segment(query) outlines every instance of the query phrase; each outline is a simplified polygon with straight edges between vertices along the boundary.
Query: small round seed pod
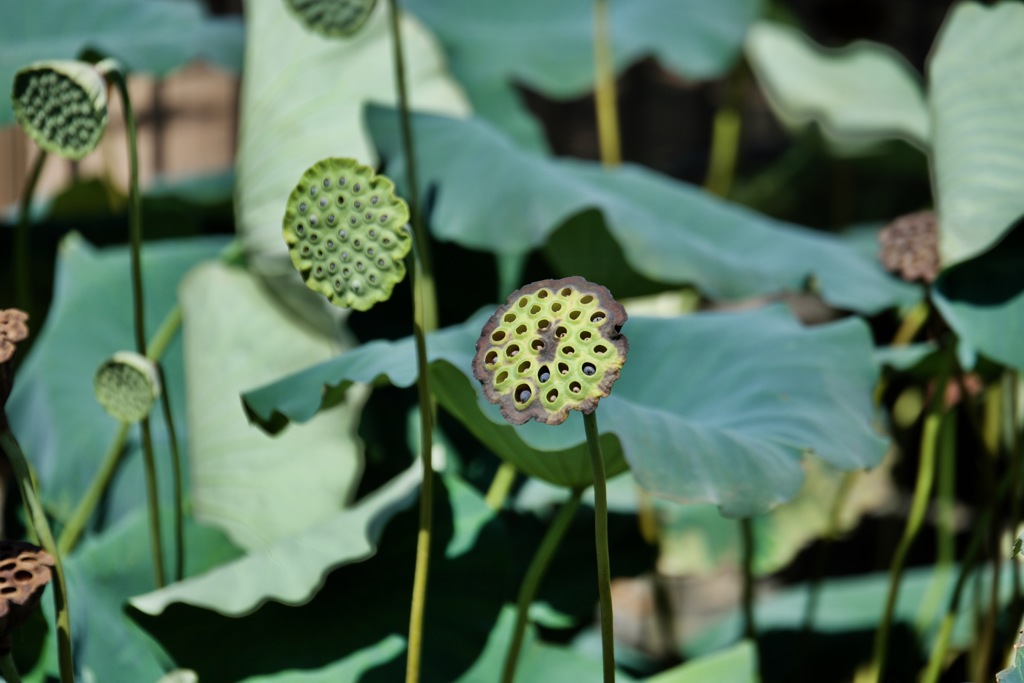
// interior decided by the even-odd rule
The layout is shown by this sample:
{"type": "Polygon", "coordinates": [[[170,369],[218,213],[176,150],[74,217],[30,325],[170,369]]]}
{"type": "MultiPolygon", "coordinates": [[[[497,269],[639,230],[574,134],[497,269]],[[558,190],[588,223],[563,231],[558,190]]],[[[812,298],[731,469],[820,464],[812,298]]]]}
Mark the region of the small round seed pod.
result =
{"type": "Polygon", "coordinates": [[[17,120],[29,136],[44,150],[75,161],[82,158],[95,149],[107,123],[107,85],[100,70],[88,63],[71,60],[55,60],[33,63],[19,70],[15,76],[12,92],[13,109],[17,120]]]}
{"type": "Polygon", "coordinates": [[[477,342],[473,370],[488,400],[499,405],[503,416],[512,424],[523,424],[531,418],[552,425],[563,423],[572,409],[591,414],[618,378],[628,351],[628,341],[620,331],[627,318],[625,308],[614,300],[606,288],[579,277],[570,277],[557,280],[545,280],[528,285],[513,293],[486,323],[477,342]]]}
{"type": "Polygon", "coordinates": [[[14,355],[17,343],[27,338],[28,334],[27,320],[29,315],[19,309],[0,310],[0,363],[6,362],[14,355]]]}
{"type": "Polygon", "coordinates": [[[286,0],[286,4],[289,8],[310,31],[329,37],[353,35],[365,24],[376,4],[376,0],[286,0]]]}
{"type": "Polygon", "coordinates": [[[10,633],[24,623],[29,616],[37,607],[46,585],[51,581],[55,560],[41,548],[26,542],[3,540],[0,544],[0,654],[10,653],[10,633]]]}
{"type": "Polygon", "coordinates": [[[94,391],[97,399],[109,415],[122,422],[138,422],[148,415],[161,392],[159,374],[155,364],[146,357],[132,351],[119,351],[99,366],[94,379],[94,391]]]}
{"type": "Polygon", "coordinates": [[[880,259],[887,270],[910,282],[923,282],[930,285],[937,278],[941,270],[939,251],[938,219],[934,211],[924,210],[899,217],[888,225],[879,233],[880,251],[880,259]]]}
{"type": "Polygon", "coordinates": [[[411,236],[405,227],[409,217],[409,209],[405,202],[395,195],[392,180],[374,173],[373,169],[349,158],[329,158],[317,162],[306,171],[289,197],[283,222],[283,235],[292,261],[309,288],[322,294],[337,306],[363,311],[389,298],[395,285],[404,278],[406,271],[404,259],[411,247],[411,236]]]}

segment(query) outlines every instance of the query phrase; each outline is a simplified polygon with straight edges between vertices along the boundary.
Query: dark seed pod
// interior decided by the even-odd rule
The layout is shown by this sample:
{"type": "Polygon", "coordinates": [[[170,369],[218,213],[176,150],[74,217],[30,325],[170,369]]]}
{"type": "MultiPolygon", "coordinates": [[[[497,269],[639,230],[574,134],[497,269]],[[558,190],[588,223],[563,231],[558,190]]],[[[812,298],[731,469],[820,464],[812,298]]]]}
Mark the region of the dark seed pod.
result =
{"type": "Polygon", "coordinates": [[[889,224],[879,233],[880,251],[880,258],[886,270],[895,274],[910,282],[922,282],[930,284],[937,278],[941,268],[939,252],[939,229],[937,217],[934,211],[926,210],[901,216],[889,224]]]}
{"type": "Polygon", "coordinates": [[[486,323],[477,342],[473,370],[488,400],[499,405],[503,415],[511,424],[523,424],[531,418],[549,424],[562,424],[572,409],[591,414],[618,378],[628,351],[628,341],[620,331],[627,318],[626,312],[605,287],[587,281],[579,276],[533,283],[513,293],[486,323]]]}
{"type": "Polygon", "coordinates": [[[54,560],[47,552],[35,545],[25,542],[2,540],[0,544],[0,656],[10,653],[10,633],[23,624],[37,607],[46,586],[52,579],[54,560]]]}

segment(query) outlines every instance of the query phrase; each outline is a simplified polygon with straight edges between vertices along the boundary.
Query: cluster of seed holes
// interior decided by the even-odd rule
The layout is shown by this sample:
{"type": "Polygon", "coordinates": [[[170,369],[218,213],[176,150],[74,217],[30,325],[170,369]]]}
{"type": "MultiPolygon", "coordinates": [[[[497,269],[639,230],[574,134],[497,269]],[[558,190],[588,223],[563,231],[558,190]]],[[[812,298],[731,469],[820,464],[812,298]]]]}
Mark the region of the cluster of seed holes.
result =
{"type": "Polygon", "coordinates": [[[72,80],[51,71],[31,73],[27,86],[17,99],[32,128],[52,144],[77,154],[88,152],[95,144],[105,122],[105,112],[97,110],[85,90],[72,80]]]}

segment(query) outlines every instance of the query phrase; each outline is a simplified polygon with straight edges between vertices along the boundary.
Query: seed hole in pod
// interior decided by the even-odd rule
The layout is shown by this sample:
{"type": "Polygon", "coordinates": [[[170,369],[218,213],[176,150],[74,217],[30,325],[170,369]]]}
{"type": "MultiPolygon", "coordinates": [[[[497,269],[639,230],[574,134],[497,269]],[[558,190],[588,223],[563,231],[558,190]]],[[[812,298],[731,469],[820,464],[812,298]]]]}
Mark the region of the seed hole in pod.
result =
{"type": "Polygon", "coordinates": [[[568,287],[564,287],[560,292],[561,296],[565,297],[569,297],[572,293],[572,289],[568,287]]]}
{"type": "Polygon", "coordinates": [[[358,192],[361,191],[361,187],[360,183],[356,183],[355,185],[354,183],[353,190],[354,192],[358,192]]]}
{"type": "Polygon", "coordinates": [[[519,346],[516,344],[510,344],[506,347],[505,354],[510,358],[515,357],[519,352],[519,346]]]}
{"type": "Polygon", "coordinates": [[[351,216],[349,220],[349,221],[351,225],[355,225],[357,224],[358,220],[356,216],[351,216]]]}
{"type": "Polygon", "coordinates": [[[499,343],[504,340],[506,335],[505,331],[499,329],[494,331],[491,336],[492,342],[499,343]]]}
{"type": "Polygon", "coordinates": [[[542,383],[547,382],[550,378],[550,371],[547,365],[540,367],[538,374],[538,380],[542,383]]]}
{"type": "Polygon", "coordinates": [[[598,311],[598,312],[593,313],[589,320],[593,323],[599,323],[604,320],[606,316],[603,312],[598,311]]]}
{"type": "Polygon", "coordinates": [[[555,332],[555,337],[558,339],[564,338],[568,333],[568,329],[563,326],[559,326],[555,332]]]}
{"type": "Polygon", "coordinates": [[[582,386],[578,381],[574,381],[570,383],[569,389],[573,393],[580,393],[582,386]]]}
{"type": "Polygon", "coordinates": [[[14,593],[16,593],[19,589],[15,586],[5,586],[2,588],[0,588],[0,594],[8,595],[14,593]]]}
{"type": "Polygon", "coordinates": [[[353,240],[353,247],[357,249],[361,249],[362,243],[360,239],[357,238],[353,240]]]}
{"type": "Polygon", "coordinates": [[[313,232],[311,232],[309,236],[309,240],[314,243],[318,242],[319,237],[317,233],[313,232]]]}
{"type": "Polygon", "coordinates": [[[530,309],[530,315],[534,315],[538,314],[542,310],[540,306],[538,305],[533,305],[530,309]]]}
{"type": "Polygon", "coordinates": [[[326,208],[328,204],[328,200],[325,198],[321,198],[318,202],[321,208],[326,208]]]}
{"type": "Polygon", "coordinates": [[[519,308],[524,308],[528,305],[529,301],[526,297],[524,297],[519,300],[517,304],[519,308]]]}
{"type": "Polygon", "coordinates": [[[538,322],[538,329],[543,330],[547,329],[550,325],[550,321],[546,319],[543,319],[538,322]]]}
{"type": "Polygon", "coordinates": [[[300,223],[301,224],[297,224],[296,229],[297,234],[302,235],[305,233],[305,229],[304,225],[300,223]]]}
{"type": "Polygon", "coordinates": [[[376,284],[377,280],[377,278],[375,274],[370,274],[368,277],[368,281],[372,284],[376,284]]]}
{"type": "Polygon", "coordinates": [[[321,266],[317,266],[315,270],[316,276],[318,277],[322,277],[323,273],[323,269],[321,266]]]}
{"type": "Polygon", "coordinates": [[[508,378],[510,374],[506,371],[501,371],[496,377],[496,383],[499,384],[504,383],[508,378]]]}
{"type": "Polygon", "coordinates": [[[365,214],[365,218],[367,221],[371,221],[373,219],[373,215],[372,212],[368,212],[365,214]]]}
{"type": "Polygon", "coordinates": [[[371,203],[375,205],[376,204],[377,204],[379,200],[378,196],[375,195],[371,197],[371,203]]]}
{"type": "Polygon", "coordinates": [[[528,385],[522,384],[517,386],[515,392],[516,400],[520,403],[525,404],[531,397],[532,393],[528,385]]]}
{"type": "Polygon", "coordinates": [[[323,259],[325,256],[325,252],[321,249],[318,248],[316,251],[316,255],[319,259],[323,259]]]}
{"type": "Polygon", "coordinates": [[[338,181],[339,186],[343,186],[347,183],[347,179],[344,177],[340,177],[338,181]]]}
{"type": "Polygon", "coordinates": [[[520,375],[524,375],[531,369],[532,363],[528,360],[523,362],[518,366],[517,371],[520,375]]]}
{"type": "Polygon", "coordinates": [[[318,189],[315,187],[311,187],[309,193],[311,197],[315,197],[317,193],[318,189]]]}
{"type": "Polygon", "coordinates": [[[379,222],[382,224],[386,223],[388,219],[388,214],[382,214],[379,218],[379,222]]]}
{"type": "Polygon", "coordinates": [[[531,348],[536,351],[542,351],[545,347],[543,340],[538,338],[539,339],[534,339],[531,343],[531,348]]]}
{"type": "Polygon", "coordinates": [[[587,341],[592,337],[592,333],[588,330],[584,330],[580,332],[579,336],[582,341],[587,341]]]}
{"type": "Polygon", "coordinates": [[[299,204],[299,208],[300,212],[304,212],[307,211],[308,205],[304,202],[303,202],[299,204]]]}
{"type": "Polygon", "coordinates": [[[498,355],[496,350],[490,350],[485,356],[485,364],[489,365],[493,365],[497,360],[498,355]]]}
{"type": "Polygon", "coordinates": [[[377,266],[381,268],[385,268],[387,264],[386,260],[382,257],[377,260],[377,266]]]}
{"type": "Polygon", "coordinates": [[[558,370],[561,375],[567,375],[569,371],[569,366],[563,362],[558,362],[558,370]]]}
{"type": "Polygon", "coordinates": [[[596,367],[591,363],[588,362],[583,364],[582,369],[583,374],[587,376],[593,376],[596,372],[596,367]]]}
{"type": "Polygon", "coordinates": [[[515,313],[507,313],[504,317],[504,321],[507,323],[511,323],[515,321],[516,317],[515,313]]]}
{"type": "Polygon", "coordinates": [[[337,232],[339,238],[343,241],[347,239],[347,231],[344,229],[342,229],[337,232]]]}
{"type": "Polygon", "coordinates": [[[556,302],[556,303],[552,304],[551,309],[552,313],[558,313],[562,308],[562,304],[556,302]]]}
{"type": "Polygon", "coordinates": [[[355,207],[353,208],[359,209],[361,208],[362,204],[359,200],[356,200],[353,205],[355,207]]]}
{"type": "Polygon", "coordinates": [[[0,566],[0,571],[5,572],[9,572],[15,569],[17,565],[15,562],[10,562],[0,566]]]}
{"type": "Polygon", "coordinates": [[[344,267],[346,268],[343,268],[342,273],[345,278],[349,277],[351,273],[351,271],[348,267],[344,267]]]}
{"type": "Polygon", "coordinates": [[[381,244],[385,246],[389,246],[391,244],[391,240],[389,237],[385,237],[381,239],[381,244]]]}
{"type": "Polygon", "coordinates": [[[584,296],[580,299],[580,303],[585,305],[590,303],[594,300],[593,296],[588,294],[584,296]]]}
{"type": "Polygon", "coordinates": [[[558,390],[554,388],[547,392],[546,396],[546,400],[550,403],[556,401],[558,397],[558,390]]]}
{"type": "Polygon", "coordinates": [[[517,335],[524,335],[528,331],[528,327],[524,324],[522,324],[517,327],[515,331],[517,335]]]}
{"type": "Polygon", "coordinates": [[[368,231],[368,235],[370,239],[376,239],[377,235],[377,231],[375,229],[371,229],[368,231]]]}
{"type": "Polygon", "coordinates": [[[375,253],[375,249],[371,247],[367,248],[366,252],[367,256],[372,257],[375,253]]]}
{"type": "Polygon", "coordinates": [[[363,262],[361,260],[357,260],[355,265],[357,270],[361,272],[362,271],[363,271],[365,267],[363,262]]]}
{"type": "Polygon", "coordinates": [[[569,313],[569,316],[570,320],[574,321],[578,320],[582,313],[578,310],[574,310],[569,313]]]}
{"type": "Polygon", "coordinates": [[[330,249],[334,249],[336,245],[334,241],[330,238],[327,242],[327,247],[330,249]]]}
{"type": "Polygon", "coordinates": [[[353,292],[359,293],[362,287],[362,283],[357,279],[353,279],[350,286],[353,292]]]}
{"type": "Polygon", "coordinates": [[[334,272],[337,268],[337,264],[333,261],[328,264],[329,271],[334,272]]]}
{"type": "Polygon", "coordinates": [[[575,348],[571,346],[566,346],[562,348],[563,353],[567,356],[571,356],[575,354],[575,348]]]}
{"type": "Polygon", "coordinates": [[[341,253],[341,257],[343,261],[347,261],[350,259],[350,255],[348,251],[344,251],[341,253]]]}
{"type": "Polygon", "coordinates": [[[336,216],[333,214],[331,214],[327,216],[327,220],[329,224],[333,224],[336,220],[336,216]]]}
{"type": "Polygon", "coordinates": [[[323,184],[324,188],[329,188],[331,184],[331,180],[328,178],[323,179],[323,184]]]}
{"type": "Polygon", "coordinates": [[[337,197],[337,202],[338,206],[343,206],[345,203],[345,198],[342,194],[337,197]]]}
{"type": "Polygon", "coordinates": [[[607,352],[607,347],[603,345],[598,345],[593,348],[594,353],[599,354],[603,354],[607,352]]]}
{"type": "Polygon", "coordinates": [[[341,291],[343,287],[343,283],[340,279],[336,279],[334,282],[335,289],[339,291],[341,291]]]}
{"type": "Polygon", "coordinates": [[[311,215],[309,218],[309,222],[311,226],[315,226],[318,222],[318,217],[315,215],[311,215]]]}

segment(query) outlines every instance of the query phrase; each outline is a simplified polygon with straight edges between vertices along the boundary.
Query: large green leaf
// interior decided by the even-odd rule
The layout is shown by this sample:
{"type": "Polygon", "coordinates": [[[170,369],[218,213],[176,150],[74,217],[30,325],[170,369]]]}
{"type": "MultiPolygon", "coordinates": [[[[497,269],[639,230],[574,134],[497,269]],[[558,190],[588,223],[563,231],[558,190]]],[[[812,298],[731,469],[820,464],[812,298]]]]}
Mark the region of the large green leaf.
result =
{"type": "Polygon", "coordinates": [[[740,643],[725,649],[693,660],[671,670],[647,679],[647,683],[704,683],[711,681],[718,683],[756,683],[760,680],[758,672],[758,658],[756,646],[749,641],[741,641],[740,643]]]}
{"type": "Polygon", "coordinates": [[[996,679],[997,683],[1024,683],[1024,631],[1018,637],[1013,647],[1013,662],[1008,668],[1001,671],[997,674],[996,679]]]}
{"type": "Polygon", "coordinates": [[[965,2],[954,6],[937,40],[929,65],[929,102],[934,123],[933,148],[935,188],[941,221],[940,244],[943,265],[951,265],[980,254],[996,241],[1024,211],[1024,91],[1020,86],[1024,65],[1024,51],[1020,50],[1024,26],[1024,3],[1004,2],[991,7],[965,2]]]}
{"type": "MultiPolygon", "coordinates": [[[[32,352],[18,372],[15,389],[7,408],[12,425],[39,477],[47,509],[60,521],[65,522],[92,479],[119,426],[94,399],[93,376],[98,365],[115,351],[134,348],[128,249],[124,248],[94,249],[74,233],[61,244],[54,297],[45,326],[40,330],[32,352]]],[[[151,336],[176,303],[176,287],[186,271],[198,262],[215,257],[227,241],[218,238],[151,242],[143,247],[146,306],[146,327],[151,336]]],[[[145,501],[140,449],[134,437],[107,498],[105,519],[110,524],[145,501]]],[[[185,397],[180,340],[173,340],[163,360],[180,439],[185,437],[185,397]]],[[[170,470],[165,425],[162,414],[153,414],[152,421],[162,499],[170,501],[170,470]]]]}
{"type": "MultiPolygon", "coordinates": [[[[352,157],[371,164],[375,154],[361,123],[362,107],[369,100],[393,103],[396,99],[391,44],[388,28],[387,3],[380,3],[362,30],[350,40],[328,39],[309,32],[289,13],[281,0],[261,1],[246,3],[248,29],[237,172],[236,210],[239,230],[256,271],[274,282],[275,295],[285,295],[292,303],[305,306],[311,316],[329,307],[323,299],[305,288],[291,263],[280,229],[288,197],[304,171],[319,159],[332,156],[352,157]]],[[[442,53],[430,34],[410,16],[401,17],[406,69],[412,107],[456,114],[465,113],[467,106],[459,88],[444,71],[442,53]]]]}
{"type": "MultiPolygon", "coordinates": [[[[410,0],[407,6],[437,34],[446,50],[454,73],[466,88],[475,109],[525,144],[536,147],[543,145],[540,130],[521,105],[514,85],[520,83],[558,99],[578,97],[590,90],[594,81],[593,3],[589,0],[499,2],[410,0]]],[[[615,66],[619,71],[640,58],[656,56],[666,67],[689,79],[715,78],[727,70],[737,58],[747,27],[759,13],[759,0],[720,0],[711,4],[697,0],[652,0],[645,2],[610,2],[610,22],[615,66]]]]}
{"type": "MultiPolygon", "coordinates": [[[[374,520],[375,534],[383,533],[376,556],[353,557],[326,576],[322,587],[310,599],[287,605],[274,600],[239,613],[232,604],[237,591],[227,580],[218,588],[187,583],[132,600],[129,614],[162,643],[179,664],[198,671],[200,679],[228,683],[254,676],[288,673],[282,681],[359,680],[365,683],[384,683],[401,679],[405,661],[401,638],[407,633],[410,595],[416,551],[417,511],[412,507],[388,521],[386,517],[374,520]],[[334,678],[300,678],[296,670],[313,671],[333,666],[334,678]],[[355,656],[359,664],[344,661],[355,656]]],[[[432,557],[425,629],[423,681],[456,681],[480,654],[507,597],[508,541],[500,521],[475,490],[451,475],[435,477],[432,557]]],[[[300,564],[316,565],[326,552],[346,553],[344,534],[319,537],[321,547],[292,545],[293,554],[282,553],[277,562],[261,566],[264,582],[287,584],[293,579],[292,568],[300,564]]],[[[236,581],[251,581],[254,571],[234,572],[236,581]]]]}
{"type": "MultiPolygon", "coordinates": [[[[241,65],[243,26],[237,18],[212,18],[204,16],[201,2],[190,0],[34,0],[30,2],[5,2],[0,13],[0,82],[7,93],[17,70],[28,63],[39,60],[77,57],[83,49],[90,48],[120,59],[131,69],[161,76],[194,59],[203,59],[237,71],[241,65]]],[[[10,98],[5,95],[0,100],[0,126],[14,122],[10,98]]]]}
{"type": "MultiPolygon", "coordinates": [[[[755,514],[794,496],[803,478],[801,455],[809,449],[840,469],[860,469],[878,464],[885,444],[871,429],[871,392],[877,376],[868,329],[856,319],[804,330],[782,307],[775,307],[742,314],[702,314],[673,319],[631,318],[623,330],[630,342],[630,355],[612,394],[601,402],[602,442],[613,473],[620,469],[616,459],[625,456],[640,484],[659,496],[682,502],[713,502],[733,517],[755,514]]],[[[581,419],[555,427],[531,422],[512,431],[493,405],[486,402],[470,368],[475,342],[487,316],[487,310],[461,325],[431,336],[428,347],[438,399],[490,448],[530,473],[564,486],[585,486],[590,480],[581,419]],[[476,399],[476,411],[466,405],[470,387],[476,399]],[[541,469],[549,461],[559,462],[559,470],[541,469]]],[[[292,421],[305,421],[340,398],[352,381],[369,382],[385,378],[400,386],[410,386],[415,376],[415,358],[411,339],[396,342],[375,342],[244,395],[249,415],[274,432],[292,421]]]]}
{"type": "Polygon", "coordinates": [[[1024,336],[1024,220],[982,255],[947,269],[940,277],[933,290],[935,304],[962,341],[994,360],[1024,370],[1024,345],[1020,341],[1024,336]]]}
{"type": "Polygon", "coordinates": [[[839,50],[825,50],[795,28],[774,22],[762,21],[750,29],[745,46],[746,55],[773,109],[785,122],[796,125],[817,121],[828,139],[840,145],[862,146],[894,137],[904,139],[919,147],[928,148],[930,121],[919,74],[894,50],[877,43],[862,41],[839,50]]]}
{"type": "MultiPolygon", "coordinates": [[[[916,293],[891,279],[874,260],[864,257],[833,236],[776,221],[635,165],[610,170],[592,162],[549,159],[517,148],[513,142],[480,119],[462,120],[419,114],[414,118],[422,194],[431,185],[438,189],[431,223],[436,236],[470,248],[517,256],[542,245],[557,228],[578,215],[596,208],[629,266],[638,273],[665,285],[694,284],[713,298],[730,299],[804,288],[806,279],[814,277],[825,299],[835,306],[869,313],[914,299],[916,293]]],[[[373,106],[367,115],[374,139],[399,183],[405,178],[396,115],[391,111],[373,106]]],[[[561,242],[553,258],[563,269],[574,270],[577,249],[583,259],[594,227],[592,223],[561,242]]],[[[604,283],[604,272],[587,272],[587,278],[604,283]]]]}
{"type": "Polygon", "coordinates": [[[342,509],[351,497],[362,470],[362,454],[354,432],[365,391],[351,390],[344,404],[275,439],[250,426],[237,396],[241,391],[315,362],[326,360],[341,350],[339,346],[286,314],[253,276],[215,261],[198,267],[182,282],[181,295],[185,325],[185,356],[188,384],[189,446],[192,497],[196,518],[224,530],[242,547],[255,550],[294,534],[342,509]]]}

